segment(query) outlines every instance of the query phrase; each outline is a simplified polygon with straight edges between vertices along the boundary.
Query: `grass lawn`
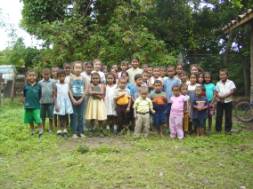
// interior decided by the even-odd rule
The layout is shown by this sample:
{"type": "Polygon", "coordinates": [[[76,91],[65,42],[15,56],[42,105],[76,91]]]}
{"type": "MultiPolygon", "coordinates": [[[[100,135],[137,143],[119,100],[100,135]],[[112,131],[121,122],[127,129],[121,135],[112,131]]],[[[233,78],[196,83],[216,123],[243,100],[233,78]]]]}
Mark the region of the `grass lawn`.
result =
{"type": "Polygon", "coordinates": [[[159,188],[215,188],[213,189],[253,188],[253,132],[249,131],[242,131],[227,135],[221,134],[219,135],[213,134],[209,137],[187,137],[182,141],[172,140],[167,137],[161,138],[155,135],[148,138],[135,140],[131,136],[91,137],[83,139],[74,140],[70,138],[66,139],[58,138],[53,134],[45,134],[40,143],[37,136],[31,136],[28,127],[23,124],[23,109],[21,105],[13,104],[8,104],[6,101],[5,105],[0,107],[0,189],[13,189],[17,188],[32,189],[54,189],[123,188],[131,189],[134,188],[148,188],[152,189],[159,188]]]}

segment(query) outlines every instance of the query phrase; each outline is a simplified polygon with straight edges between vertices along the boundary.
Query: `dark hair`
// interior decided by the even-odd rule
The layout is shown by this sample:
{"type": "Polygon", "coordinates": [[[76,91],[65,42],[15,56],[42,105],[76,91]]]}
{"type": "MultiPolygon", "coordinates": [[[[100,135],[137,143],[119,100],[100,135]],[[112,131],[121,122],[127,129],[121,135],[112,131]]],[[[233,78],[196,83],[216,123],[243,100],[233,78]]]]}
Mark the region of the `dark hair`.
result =
{"type": "Polygon", "coordinates": [[[163,84],[161,80],[155,80],[154,82],[154,86],[156,84],[161,84],[162,85],[163,84]]]}
{"type": "Polygon", "coordinates": [[[208,75],[210,76],[210,82],[212,82],[212,76],[210,72],[204,72],[204,82],[205,80],[205,76],[208,75]]]}
{"type": "Polygon", "coordinates": [[[69,63],[64,63],[63,65],[63,69],[64,68],[67,66],[71,67],[71,64],[69,63]]]}
{"type": "Polygon", "coordinates": [[[175,66],[173,65],[168,65],[167,69],[172,68],[175,70],[175,66]]]}
{"type": "Polygon", "coordinates": [[[142,74],[136,74],[134,78],[135,81],[141,78],[142,78],[142,74]]]}
{"type": "Polygon", "coordinates": [[[139,57],[134,57],[133,56],[132,61],[137,60],[139,63],[140,61],[139,57]]]}
{"type": "Polygon", "coordinates": [[[62,75],[66,76],[65,71],[63,69],[59,69],[57,72],[57,76],[58,78],[61,74],[62,75]]]}
{"type": "Polygon", "coordinates": [[[223,68],[218,71],[220,72],[224,72],[228,77],[228,70],[225,68],[223,68]]]}
{"type": "Polygon", "coordinates": [[[51,73],[51,70],[48,68],[44,68],[42,71],[42,73],[46,72],[46,71],[50,73],[51,73]]]}
{"type": "Polygon", "coordinates": [[[30,73],[32,73],[36,74],[35,70],[31,69],[29,69],[28,71],[27,69],[26,76],[30,73]]]}
{"type": "Polygon", "coordinates": [[[176,85],[178,84],[172,86],[172,91],[174,88],[178,88],[180,91],[180,88],[181,90],[180,85],[176,85]]]}
{"type": "Polygon", "coordinates": [[[127,62],[129,61],[124,60],[122,62],[121,60],[121,65],[127,65],[127,67],[129,63],[127,62]]]}
{"type": "Polygon", "coordinates": [[[191,76],[195,76],[197,80],[198,76],[195,74],[191,73],[190,76],[191,78],[191,76]]]}
{"type": "Polygon", "coordinates": [[[107,79],[108,77],[108,76],[112,76],[113,77],[113,81],[114,85],[116,82],[116,78],[114,74],[110,72],[110,73],[107,74],[107,79]]]}
{"type": "Polygon", "coordinates": [[[92,83],[92,79],[94,76],[98,76],[99,80],[99,83],[101,83],[101,79],[99,73],[97,72],[93,72],[91,75],[91,81],[92,83]]]}

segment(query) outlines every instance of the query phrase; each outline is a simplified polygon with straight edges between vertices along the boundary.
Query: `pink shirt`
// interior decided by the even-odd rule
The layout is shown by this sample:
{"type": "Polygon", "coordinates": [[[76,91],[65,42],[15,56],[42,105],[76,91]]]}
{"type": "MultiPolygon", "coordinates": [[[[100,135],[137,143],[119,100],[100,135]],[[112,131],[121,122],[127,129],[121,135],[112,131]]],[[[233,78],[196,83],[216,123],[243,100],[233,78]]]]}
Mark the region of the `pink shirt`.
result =
{"type": "Polygon", "coordinates": [[[172,96],[170,100],[171,100],[172,105],[171,108],[171,112],[169,113],[176,115],[174,114],[178,115],[183,116],[184,108],[184,104],[187,100],[187,98],[185,96],[181,95],[177,97],[176,96],[172,96]]]}

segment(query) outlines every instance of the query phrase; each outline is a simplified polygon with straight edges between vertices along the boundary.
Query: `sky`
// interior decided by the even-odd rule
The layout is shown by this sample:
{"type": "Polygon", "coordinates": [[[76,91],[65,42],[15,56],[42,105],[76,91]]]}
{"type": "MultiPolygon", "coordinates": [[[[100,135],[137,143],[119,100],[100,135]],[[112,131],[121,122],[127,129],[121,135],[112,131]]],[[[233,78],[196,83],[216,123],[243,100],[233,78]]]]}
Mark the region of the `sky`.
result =
{"type": "Polygon", "coordinates": [[[22,16],[21,14],[22,10],[22,2],[19,1],[21,0],[0,0],[0,22],[3,21],[5,26],[1,25],[0,26],[0,50],[2,50],[9,46],[10,46],[12,39],[8,35],[11,27],[15,32],[17,36],[18,37],[22,37],[26,46],[37,46],[38,42],[35,38],[28,34],[25,30],[20,27],[20,24],[22,16]]]}

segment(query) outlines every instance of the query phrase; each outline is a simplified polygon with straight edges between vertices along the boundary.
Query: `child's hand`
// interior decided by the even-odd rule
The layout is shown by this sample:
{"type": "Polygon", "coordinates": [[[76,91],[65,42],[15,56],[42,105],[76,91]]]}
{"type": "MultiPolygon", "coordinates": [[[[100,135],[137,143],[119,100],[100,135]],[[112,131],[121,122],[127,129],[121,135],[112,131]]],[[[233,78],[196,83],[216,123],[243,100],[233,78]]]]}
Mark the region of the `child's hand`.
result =
{"type": "Polygon", "coordinates": [[[151,113],[154,114],[155,114],[156,111],[155,110],[151,110],[151,113]]]}
{"type": "Polygon", "coordinates": [[[127,107],[126,111],[129,112],[130,111],[130,107],[127,107]]]}
{"type": "Polygon", "coordinates": [[[59,112],[59,107],[57,105],[55,108],[56,112],[59,112]]]}

